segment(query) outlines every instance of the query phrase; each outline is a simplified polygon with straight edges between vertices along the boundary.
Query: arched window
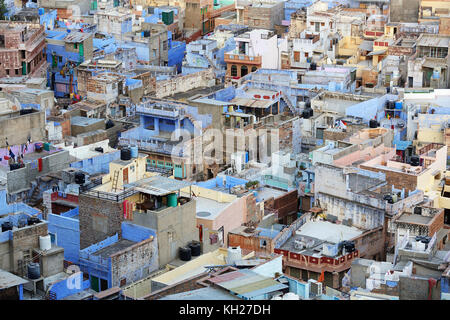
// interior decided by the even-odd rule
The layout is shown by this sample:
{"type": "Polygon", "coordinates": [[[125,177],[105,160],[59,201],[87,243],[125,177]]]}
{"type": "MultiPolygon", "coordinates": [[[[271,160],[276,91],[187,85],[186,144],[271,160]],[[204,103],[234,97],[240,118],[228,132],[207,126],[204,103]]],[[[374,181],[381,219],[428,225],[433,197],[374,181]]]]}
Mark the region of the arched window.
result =
{"type": "Polygon", "coordinates": [[[255,72],[257,69],[257,67],[253,66],[251,70],[251,72],[255,72]]]}
{"type": "Polygon", "coordinates": [[[236,65],[232,65],[231,68],[231,76],[235,77],[236,75],[237,77],[237,69],[236,65]]]}
{"type": "Polygon", "coordinates": [[[248,74],[248,70],[247,66],[243,65],[241,68],[241,77],[242,77],[248,74]]]}

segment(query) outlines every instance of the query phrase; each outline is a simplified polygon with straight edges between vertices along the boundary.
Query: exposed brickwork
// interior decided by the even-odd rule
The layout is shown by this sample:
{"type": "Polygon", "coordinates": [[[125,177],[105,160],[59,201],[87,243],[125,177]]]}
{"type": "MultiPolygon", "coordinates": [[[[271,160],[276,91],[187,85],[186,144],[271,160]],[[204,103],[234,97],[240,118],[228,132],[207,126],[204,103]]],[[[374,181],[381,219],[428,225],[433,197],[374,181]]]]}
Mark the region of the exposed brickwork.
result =
{"type": "Polygon", "coordinates": [[[395,188],[400,189],[405,188],[406,191],[414,191],[417,186],[417,176],[410,174],[399,172],[392,171],[388,170],[384,170],[379,168],[375,168],[362,165],[361,164],[359,168],[375,172],[382,172],[386,174],[386,180],[388,185],[394,185],[395,188]]]}
{"type": "Polygon", "coordinates": [[[123,207],[122,203],[109,200],[101,199],[81,194],[79,197],[79,210],[80,232],[80,248],[83,249],[108,237],[112,236],[117,233],[121,236],[121,224],[124,219],[123,216],[123,207]]]}

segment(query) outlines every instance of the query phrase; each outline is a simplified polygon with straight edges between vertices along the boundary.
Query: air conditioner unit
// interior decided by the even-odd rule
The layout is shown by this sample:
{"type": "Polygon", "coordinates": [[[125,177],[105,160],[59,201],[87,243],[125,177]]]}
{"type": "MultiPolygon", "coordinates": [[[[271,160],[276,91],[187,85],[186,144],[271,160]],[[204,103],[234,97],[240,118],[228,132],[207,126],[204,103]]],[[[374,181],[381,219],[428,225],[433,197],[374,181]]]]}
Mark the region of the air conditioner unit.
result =
{"type": "Polygon", "coordinates": [[[310,296],[315,297],[313,296],[318,296],[322,295],[322,283],[312,279],[308,280],[308,281],[310,284],[310,296]]]}

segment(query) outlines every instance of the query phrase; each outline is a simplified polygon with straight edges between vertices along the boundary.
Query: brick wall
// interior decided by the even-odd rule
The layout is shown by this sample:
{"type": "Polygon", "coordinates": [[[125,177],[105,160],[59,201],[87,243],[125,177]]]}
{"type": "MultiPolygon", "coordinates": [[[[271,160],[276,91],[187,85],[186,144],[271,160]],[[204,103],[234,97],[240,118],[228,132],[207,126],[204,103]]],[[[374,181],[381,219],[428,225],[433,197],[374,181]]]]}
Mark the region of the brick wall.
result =
{"type": "Polygon", "coordinates": [[[298,211],[298,195],[297,190],[294,190],[286,194],[275,199],[274,200],[274,209],[277,210],[278,214],[278,218],[283,218],[290,214],[295,213],[298,211]]]}
{"type": "Polygon", "coordinates": [[[436,214],[428,228],[428,236],[432,237],[434,234],[443,228],[444,224],[444,218],[445,210],[443,209],[441,209],[439,213],[436,214]]]}
{"type": "Polygon", "coordinates": [[[396,172],[388,170],[384,170],[379,168],[375,168],[362,165],[360,165],[360,168],[374,172],[382,172],[386,174],[386,180],[388,185],[394,185],[395,188],[400,189],[405,188],[406,191],[414,191],[417,186],[417,176],[400,172],[396,172]]]}
{"type": "Polygon", "coordinates": [[[111,286],[121,286],[121,279],[126,279],[127,284],[137,281],[147,276],[158,268],[157,250],[157,246],[154,242],[152,237],[136,244],[111,256],[111,279],[112,283],[111,286]]]}
{"type": "Polygon", "coordinates": [[[45,222],[36,225],[30,226],[14,231],[12,243],[13,243],[13,254],[12,258],[14,265],[12,270],[6,270],[9,271],[18,272],[18,260],[23,260],[23,252],[34,248],[39,248],[39,236],[46,236],[48,233],[48,224],[45,222]]]}
{"type": "Polygon", "coordinates": [[[121,236],[121,224],[123,220],[123,207],[122,203],[93,197],[82,194],[79,197],[79,210],[80,232],[80,248],[83,249],[117,233],[119,234],[119,239],[121,236]]]}

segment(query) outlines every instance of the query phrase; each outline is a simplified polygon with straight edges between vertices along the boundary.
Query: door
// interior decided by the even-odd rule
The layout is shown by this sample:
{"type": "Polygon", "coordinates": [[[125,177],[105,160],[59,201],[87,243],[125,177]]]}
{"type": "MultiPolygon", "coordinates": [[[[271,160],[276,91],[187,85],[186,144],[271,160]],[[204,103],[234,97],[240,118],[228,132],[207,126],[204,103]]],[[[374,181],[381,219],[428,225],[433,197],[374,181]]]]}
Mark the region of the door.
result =
{"type": "Polygon", "coordinates": [[[128,177],[128,168],[125,168],[123,171],[123,184],[125,185],[129,183],[128,180],[129,180],[128,177]]]}
{"type": "Polygon", "coordinates": [[[93,276],[91,276],[91,289],[92,289],[97,292],[99,292],[99,279],[97,277],[93,276]]]}

